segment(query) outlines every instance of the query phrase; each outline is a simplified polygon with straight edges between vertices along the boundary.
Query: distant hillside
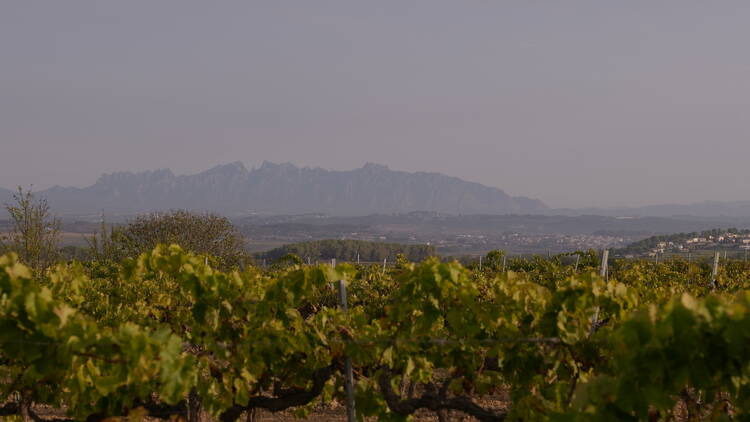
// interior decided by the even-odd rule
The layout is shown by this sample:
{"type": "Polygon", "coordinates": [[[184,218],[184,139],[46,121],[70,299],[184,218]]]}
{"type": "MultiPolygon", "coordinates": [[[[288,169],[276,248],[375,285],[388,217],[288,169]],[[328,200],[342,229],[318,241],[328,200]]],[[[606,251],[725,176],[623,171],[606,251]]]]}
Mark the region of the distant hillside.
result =
{"type": "Polygon", "coordinates": [[[704,201],[690,204],[661,204],[638,207],[600,208],[572,209],[553,209],[545,211],[546,214],[573,215],[633,216],[670,217],[750,217],[750,201],[704,201]]]}
{"type": "Polygon", "coordinates": [[[535,234],[601,234],[643,238],[654,235],[667,235],[673,233],[700,231],[721,227],[731,227],[750,228],[750,218],[703,219],[654,217],[622,218],[591,215],[575,216],[515,215],[465,215],[461,216],[416,212],[415,213],[345,217],[336,217],[316,215],[282,216],[251,216],[235,219],[235,223],[250,237],[267,235],[273,233],[285,235],[291,233],[310,235],[325,235],[336,238],[357,233],[370,233],[374,235],[402,236],[406,237],[416,234],[439,236],[470,234],[475,235],[492,235],[512,233],[535,234]]]}
{"type": "Polygon", "coordinates": [[[102,211],[111,214],[129,214],[156,210],[183,209],[218,212],[227,215],[245,215],[253,213],[326,213],[332,215],[363,215],[377,213],[397,213],[415,211],[431,211],[455,214],[481,214],[534,213],[548,208],[540,201],[523,197],[511,197],[501,190],[437,173],[411,173],[391,170],[381,165],[368,164],[361,168],[349,171],[331,171],[318,168],[300,168],[290,164],[276,164],[265,162],[260,168],[248,170],[240,163],[221,165],[198,174],[177,176],[168,169],[138,173],[123,172],[104,175],[93,185],[85,188],[55,187],[41,192],[56,212],[64,214],[96,214],[102,211]]]}

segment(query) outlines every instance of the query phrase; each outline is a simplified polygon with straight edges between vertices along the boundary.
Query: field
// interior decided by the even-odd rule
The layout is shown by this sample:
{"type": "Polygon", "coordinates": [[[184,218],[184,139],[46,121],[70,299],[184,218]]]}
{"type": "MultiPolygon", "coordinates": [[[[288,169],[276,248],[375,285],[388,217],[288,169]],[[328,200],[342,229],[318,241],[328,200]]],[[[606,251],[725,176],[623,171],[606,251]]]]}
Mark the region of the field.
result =
{"type": "Polygon", "coordinates": [[[294,265],[288,260],[261,268],[222,272],[211,267],[212,258],[186,253],[176,246],[160,246],[136,259],[60,264],[44,272],[34,272],[9,255],[0,259],[0,385],[7,400],[0,415],[39,419],[102,421],[113,417],[235,421],[255,411],[254,421],[345,420],[345,402],[353,396],[358,414],[370,420],[517,420],[562,420],[569,421],[742,419],[749,408],[750,324],[750,265],[740,260],[723,260],[713,269],[708,260],[605,260],[595,252],[511,259],[496,251],[467,266],[431,259],[415,264],[401,258],[384,271],[381,265],[294,265]]]}

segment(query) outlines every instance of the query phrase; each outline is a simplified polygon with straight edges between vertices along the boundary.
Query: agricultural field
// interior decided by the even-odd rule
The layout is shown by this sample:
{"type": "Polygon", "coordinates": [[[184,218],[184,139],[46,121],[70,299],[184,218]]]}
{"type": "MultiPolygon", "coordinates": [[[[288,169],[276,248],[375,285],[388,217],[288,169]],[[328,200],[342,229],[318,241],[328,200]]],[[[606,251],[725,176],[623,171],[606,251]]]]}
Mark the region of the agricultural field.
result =
{"type": "Polygon", "coordinates": [[[748,411],[748,367],[750,354],[750,265],[742,261],[724,260],[714,269],[709,261],[604,260],[594,251],[545,257],[508,259],[497,250],[468,266],[431,258],[414,264],[403,257],[385,270],[379,265],[302,265],[290,257],[264,269],[250,265],[242,271],[214,269],[215,258],[183,251],[178,245],[160,246],[133,259],[61,263],[42,271],[31,270],[10,253],[0,258],[0,384],[5,401],[0,414],[13,418],[100,421],[118,417],[234,421],[240,419],[277,421],[308,417],[312,420],[346,420],[346,406],[353,401],[357,417],[369,420],[538,420],[580,421],[745,419],[748,411]]]}

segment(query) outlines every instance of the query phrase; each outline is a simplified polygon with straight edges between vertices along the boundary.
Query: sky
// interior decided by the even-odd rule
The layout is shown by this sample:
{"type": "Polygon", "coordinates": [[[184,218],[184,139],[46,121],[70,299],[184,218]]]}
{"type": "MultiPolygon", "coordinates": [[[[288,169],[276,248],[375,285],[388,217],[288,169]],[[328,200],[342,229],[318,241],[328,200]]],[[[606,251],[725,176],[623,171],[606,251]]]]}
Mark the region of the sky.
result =
{"type": "Polygon", "coordinates": [[[222,163],[240,161],[250,168],[266,160],[346,171],[372,161],[398,170],[440,172],[503,189],[510,194],[536,197],[555,207],[624,206],[716,200],[750,200],[750,48],[750,1],[444,1],[440,0],[316,1],[69,0],[63,1],[9,0],[0,2],[0,187],[87,186],[105,172],[170,168],[179,175],[198,172],[222,163]]]}

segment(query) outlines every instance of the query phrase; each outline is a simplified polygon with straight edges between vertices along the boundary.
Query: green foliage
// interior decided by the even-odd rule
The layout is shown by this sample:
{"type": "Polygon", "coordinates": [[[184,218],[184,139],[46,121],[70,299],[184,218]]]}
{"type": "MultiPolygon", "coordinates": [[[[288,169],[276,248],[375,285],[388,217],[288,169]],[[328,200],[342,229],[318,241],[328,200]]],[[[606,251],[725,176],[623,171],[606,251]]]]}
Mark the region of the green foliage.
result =
{"type": "Polygon", "coordinates": [[[450,408],[482,420],[673,420],[679,407],[689,409],[693,418],[747,418],[750,374],[750,292],[746,291],[750,264],[725,262],[717,288],[710,283],[710,268],[680,260],[662,262],[614,261],[607,281],[596,275],[596,253],[580,253],[577,272],[566,256],[508,261],[507,272],[497,270],[498,254],[490,255],[482,272],[433,258],[414,264],[402,257],[388,272],[377,265],[304,266],[298,256],[289,256],[269,270],[221,271],[206,264],[205,257],[174,246],[159,245],[135,258],[62,264],[36,275],[13,255],[0,257],[0,395],[20,394],[19,409],[31,402],[65,408],[71,418],[95,420],[128,415],[187,416],[188,394],[210,414],[228,422],[257,407],[275,411],[292,408],[303,416],[317,403],[344,400],[342,367],[345,355],[351,358],[356,376],[358,413],[383,420],[404,421],[420,409],[439,412],[450,408]],[[341,279],[349,288],[349,312],[339,309],[336,284],[341,279]],[[503,411],[484,406],[481,400],[502,393],[508,400],[503,411]]]}
{"type": "Polygon", "coordinates": [[[99,231],[95,232],[89,237],[86,238],[88,245],[88,255],[93,261],[104,262],[117,262],[127,257],[127,251],[124,244],[122,234],[124,229],[113,226],[108,226],[102,218],[99,231]]]}
{"type": "Polygon", "coordinates": [[[2,383],[0,392],[5,398],[13,391],[24,392],[34,401],[45,403],[65,403],[70,414],[82,418],[97,412],[118,412],[133,405],[136,400],[155,392],[167,403],[174,403],[180,400],[192,383],[194,358],[182,354],[180,338],[165,328],[154,330],[126,321],[114,327],[101,327],[98,322],[55,297],[50,288],[41,286],[35,281],[30,270],[18,262],[15,255],[0,257],[0,341],[3,379],[12,381],[2,383]]]}
{"type": "Polygon", "coordinates": [[[0,251],[4,249],[16,253],[24,263],[39,271],[43,270],[55,263],[58,257],[58,248],[60,237],[60,220],[52,215],[49,206],[44,198],[37,199],[31,191],[24,191],[20,186],[17,193],[13,195],[15,203],[4,205],[11,218],[11,229],[7,239],[0,238],[0,251]]]}
{"type": "Polygon", "coordinates": [[[279,258],[274,261],[273,266],[274,269],[281,269],[296,265],[299,266],[304,265],[302,260],[299,256],[290,253],[279,258]]]}
{"type": "Polygon", "coordinates": [[[578,420],[605,420],[621,419],[630,414],[633,419],[647,420],[653,414],[669,414],[681,398],[689,405],[696,404],[694,396],[701,397],[700,407],[712,409],[713,419],[723,414],[723,420],[728,418],[727,404],[731,404],[733,418],[747,420],[750,388],[750,350],[746,347],[750,340],[750,293],[744,292],[734,297],[710,296],[700,300],[686,293],[677,296],[663,305],[651,304],[628,317],[606,340],[610,363],[602,368],[600,372],[579,387],[571,413],[578,420]]]}
{"type": "Polygon", "coordinates": [[[494,271],[501,271],[507,259],[504,251],[496,250],[488,252],[484,258],[484,262],[483,265],[488,269],[494,271]]]}
{"type": "Polygon", "coordinates": [[[198,214],[179,210],[166,213],[154,213],[137,217],[124,226],[110,229],[109,234],[104,223],[98,240],[94,236],[91,249],[102,258],[116,261],[126,257],[135,257],[154,248],[159,244],[179,244],[187,250],[199,254],[210,256],[218,268],[227,269],[241,267],[251,261],[245,250],[244,238],[227,218],[211,214],[198,214]]]}

